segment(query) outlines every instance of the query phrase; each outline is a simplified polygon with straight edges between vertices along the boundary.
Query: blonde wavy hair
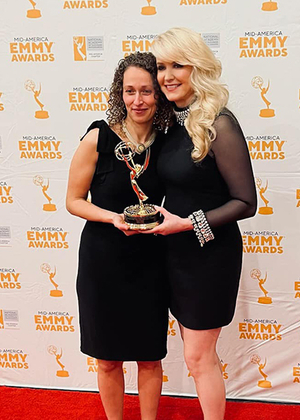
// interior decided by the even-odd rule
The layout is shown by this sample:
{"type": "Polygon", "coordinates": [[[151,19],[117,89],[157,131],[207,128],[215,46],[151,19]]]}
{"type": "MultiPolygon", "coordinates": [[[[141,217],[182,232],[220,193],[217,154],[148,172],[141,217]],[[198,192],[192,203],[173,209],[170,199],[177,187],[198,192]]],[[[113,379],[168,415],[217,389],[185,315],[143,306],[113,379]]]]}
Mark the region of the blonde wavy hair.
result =
{"type": "Polygon", "coordinates": [[[211,142],[216,138],[216,131],[213,125],[216,117],[227,104],[229,94],[227,88],[219,80],[222,69],[220,61],[216,59],[213,53],[203,40],[200,34],[192,30],[185,28],[172,28],[156,38],[151,50],[158,60],[165,62],[175,62],[181,65],[189,65],[194,67],[190,77],[190,81],[195,93],[195,100],[190,107],[190,112],[185,122],[185,126],[194,145],[191,155],[195,162],[200,162],[208,153],[211,146],[211,142]]]}

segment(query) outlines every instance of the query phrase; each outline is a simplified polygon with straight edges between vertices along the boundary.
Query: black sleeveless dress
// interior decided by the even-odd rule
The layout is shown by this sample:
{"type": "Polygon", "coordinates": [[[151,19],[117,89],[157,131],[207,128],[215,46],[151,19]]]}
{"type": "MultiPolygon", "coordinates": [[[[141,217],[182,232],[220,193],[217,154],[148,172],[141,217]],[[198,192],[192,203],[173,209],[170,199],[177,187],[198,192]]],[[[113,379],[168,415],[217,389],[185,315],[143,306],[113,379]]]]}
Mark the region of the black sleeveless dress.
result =
{"type": "MultiPolygon", "coordinates": [[[[139,234],[128,237],[111,224],[87,221],[82,232],[79,253],[79,262],[77,282],[77,291],[79,304],[81,343],[82,352],[98,359],[124,361],[151,361],[163,359],[166,354],[166,342],[168,323],[168,306],[165,281],[163,237],[139,234]]],[[[105,121],[96,121],[87,129],[99,128],[99,135],[97,149],[99,156],[93,180],[90,189],[93,203],[98,206],[121,214],[126,206],[137,203],[138,199],[131,186],[129,170],[124,162],[117,160],[114,153],[114,148],[121,140],[108,126],[105,121]]],[[[158,153],[161,146],[161,140],[158,136],[152,146],[149,166],[139,179],[138,184],[149,198],[147,202],[160,205],[163,195],[163,191],[156,172],[156,165],[158,153]]],[[[144,163],[145,153],[134,157],[136,163],[144,163]]]]}
{"type": "Polygon", "coordinates": [[[205,244],[202,248],[193,230],[166,236],[167,244],[167,267],[171,296],[171,312],[182,325],[190,329],[200,330],[216,328],[229,324],[234,314],[242,261],[242,240],[236,220],[248,217],[249,202],[255,207],[256,195],[252,170],[248,151],[242,131],[233,115],[227,111],[224,115],[220,115],[216,122],[217,138],[212,144],[212,149],[202,162],[196,164],[192,161],[191,154],[193,144],[184,126],[175,123],[166,136],[158,161],[158,172],[166,188],[166,198],[164,207],[170,212],[184,218],[200,208],[204,211],[214,234],[215,239],[205,244]]]}

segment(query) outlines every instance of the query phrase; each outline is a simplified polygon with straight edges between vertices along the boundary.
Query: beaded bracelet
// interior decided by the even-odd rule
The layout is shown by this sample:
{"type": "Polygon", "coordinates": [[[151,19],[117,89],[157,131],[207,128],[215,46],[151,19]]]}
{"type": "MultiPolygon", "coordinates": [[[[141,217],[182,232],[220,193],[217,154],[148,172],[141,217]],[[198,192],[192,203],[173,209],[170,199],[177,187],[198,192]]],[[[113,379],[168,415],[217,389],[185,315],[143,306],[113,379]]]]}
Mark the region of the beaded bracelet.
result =
{"type": "Polygon", "coordinates": [[[205,216],[204,212],[201,210],[199,210],[195,212],[188,216],[191,221],[193,225],[193,228],[200,243],[201,247],[207,242],[214,239],[214,236],[205,216]]]}

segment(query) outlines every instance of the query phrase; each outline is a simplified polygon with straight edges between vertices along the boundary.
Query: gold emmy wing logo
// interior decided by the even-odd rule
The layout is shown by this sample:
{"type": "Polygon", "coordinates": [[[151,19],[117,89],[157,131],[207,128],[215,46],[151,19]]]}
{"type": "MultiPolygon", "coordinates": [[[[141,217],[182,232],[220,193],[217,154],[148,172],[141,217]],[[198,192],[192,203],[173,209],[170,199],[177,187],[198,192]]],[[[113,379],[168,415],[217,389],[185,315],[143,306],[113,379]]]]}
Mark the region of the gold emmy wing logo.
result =
{"type": "Polygon", "coordinates": [[[44,104],[39,100],[39,98],[41,91],[41,83],[38,91],[36,88],[34,81],[30,80],[28,80],[25,82],[25,86],[26,90],[30,91],[33,93],[35,101],[39,105],[40,109],[41,110],[36,111],[35,114],[35,118],[40,119],[45,119],[49,118],[49,116],[48,112],[43,109],[44,108],[44,104]]]}
{"type": "Polygon", "coordinates": [[[266,95],[268,91],[270,86],[270,82],[268,80],[268,84],[267,87],[263,87],[264,82],[262,78],[260,76],[256,76],[252,79],[251,83],[253,88],[260,90],[260,94],[262,99],[266,105],[267,107],[268,108],[261,109],[259,115],[260,117],[265,118],[270,118],[275,116],[275,110],[270,108],[271,102],[267,100],[266,95]]]}
{"type": "Polygon", "coordinates": [[[28,10],[27,11],[27,18],[40,18],[41,16],[41,11],[35,8],[36,4],[33,0],[29,0],[33,8],[28,10]]]}
{"type": "Polygon", "coordinates": [[[278,10],[278,7],[277,2],[271,0],[269,1],[263,2],[262,6],[262,10],[265,11],[274,11],[278,10]]]}
{"type": "Polygon", "coordinates": [[[50,296],[53,297],[61,297],[63,296],[63,292],[62,291],[58,289],[58,285],[54,280],[54,278],[56,274],[56,267],[55,267],[53,272],[51,272],[51,268],[49,264],[47,263],[43,263],[40,268],[43,273],[47,274],[50,281],[55,288],[56,289],[51,290],[50,292],[50,296]]]}
{"type": "Polygon", "coordinates": [[[3,310],[0,310],[0,329],[4,329],[4,321],[3,314],[3,310]]]}
{"type": "Polygon", "coordinates": [[[259,286],[264,295],[258,298],[258,303],[265,304],[271,304],[272,302],[272,298],[268,296],[268,291],[264,288],[263,284],[264,285],[267,279],[267,273],[265,274],[265,278],[262,278],[261,271],[258,269],[252,269],[250,275],[251,277],[259,282],[259,286]]]}
{"type": "Polygon", "coordinates": [[[54,355],[56,359],[56,361],[60,367],[61,369],[56,372],[56,376],[61,377],[69,377],[69,375],[68,371],[65,370],[65,366],[62,364],[60,360],[62,356],[62,348],[60,354],[57,353],[57,349],[54,345],[50,345],[47,350],[50,355],[54,355]]]}
{"type": "Polygon", "coordinates": [[[141,12],[142,15],[154,15],[158,12],[156,12],[156,8],[155,7],[150,5],[151,4],[151,0],[147,0],[148,4],[148,6],[146,6],[142,7],[141,12]]]}
{"type": "Polygon", "coordinates": [[[38,175],[36,175],[33,179],[33,183],[37,186],[41,187],[42,191],[43,194],[48,201],[48,203],[43,205],[43,210],[46,211],[56,211],[57,209],[55,204],[51,203],[52,199],[47,193],[47,191],[49,187],[49,178],[47,184],[48,185],[44,185],[44,180],[42,176],[38,175]]]}
{"type": "Polygon", "coordinates": [[[86,38],[82,36],[75,36],[77,37],[73,37],[74,56],[74,60],[77,61],[86,61],[87,59],[87,53],[86,42],[86,38]]]}
{"type": "Polygon", "coordinates": [[[262,388],[270,388],[272,387],[271,382],[267,380],[268,375],[264,373],[263,369],[265,368],[266,364],[266,358],[265,361],[262,365],[260,356],[255,354],[250,359],[252,364],[256,364],[258,365],[259,373],[262,375],[263,379],[258,381],[258,386],[262,388]]]}
{"type": "Polygon", "coordinates": [[[258,213],[264,215],[269,215],[273,214],[273,208],[268,206],[269,202],[264,196],[265,192],[267,191],[268,185],[268,180],[266,183],[265,187],[262,186],[262,181],[260,178],[256,177],[255,180],[257,189],[259,190],[259,194],[262,200],[265,204],[265,206],[259,208],[258,213]]]}

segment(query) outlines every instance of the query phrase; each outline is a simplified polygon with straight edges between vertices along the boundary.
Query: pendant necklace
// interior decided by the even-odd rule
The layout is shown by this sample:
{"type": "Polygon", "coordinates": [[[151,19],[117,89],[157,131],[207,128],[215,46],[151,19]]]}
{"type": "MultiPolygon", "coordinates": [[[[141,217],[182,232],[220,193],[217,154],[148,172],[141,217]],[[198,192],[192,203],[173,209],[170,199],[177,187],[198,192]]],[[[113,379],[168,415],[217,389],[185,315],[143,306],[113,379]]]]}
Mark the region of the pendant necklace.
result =
{"type": "Polygon", "coordinates": [[[132,136],[128,130],[126,126],[125,120],[123,120],[122,125],[122,129],[124,133],[130,142],[135,147],[135,151],[139,154],[143,153],[146,149],[152,145],[156,137],[156,132],[157,131],[153,130],[150,136],[145,142],[146,143],[138,143],[132,136]]]}

